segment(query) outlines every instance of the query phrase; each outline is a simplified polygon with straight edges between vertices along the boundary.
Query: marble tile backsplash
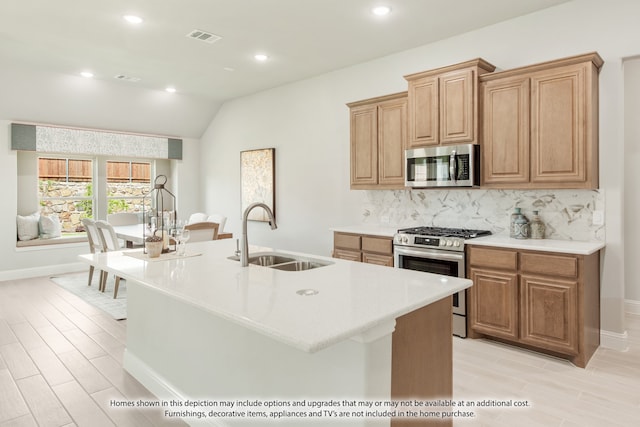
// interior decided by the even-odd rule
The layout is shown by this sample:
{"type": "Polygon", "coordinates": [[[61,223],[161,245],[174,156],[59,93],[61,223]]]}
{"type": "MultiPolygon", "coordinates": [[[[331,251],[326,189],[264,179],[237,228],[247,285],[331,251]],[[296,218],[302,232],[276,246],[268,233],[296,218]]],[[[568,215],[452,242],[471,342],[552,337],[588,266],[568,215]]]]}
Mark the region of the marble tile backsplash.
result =
{"type": "Polygon", "coordinates": [[[509,234],[510,216],[516,206],[531,220],[534,210],[538,210],[546,226],[546,238],[565,240],[588,241],[605,241],[605,225],[593,225],[592,220],[594,210],[604,210],[604,194],[602,190],[506,190],[454,189],[430,190],[385,190],[363,191],[362,218],[364,224],[405,227],[418,226],[439,226],[490,230],[495,234],[509,234]]]}

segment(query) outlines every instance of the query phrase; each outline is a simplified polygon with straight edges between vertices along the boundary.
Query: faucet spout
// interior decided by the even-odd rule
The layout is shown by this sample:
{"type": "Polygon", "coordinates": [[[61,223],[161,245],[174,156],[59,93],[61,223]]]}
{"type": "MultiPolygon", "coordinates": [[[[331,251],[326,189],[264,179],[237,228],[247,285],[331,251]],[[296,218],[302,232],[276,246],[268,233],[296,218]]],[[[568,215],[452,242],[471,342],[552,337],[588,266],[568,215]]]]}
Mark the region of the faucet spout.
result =
{"type": "Polygon", "coordinates": [[[243,214],[242,223],[241,251],[240,256],[241,266],[244,267],[248,266],[248,249],[247,226],[248,217],[251,210],[257,207],[261,207],[266,211],[269,218],[269,224],[272,230],[275,230],[277,227],[273,212],[266,204],[259,202],[250,205],[246,208],[243,214]]]}

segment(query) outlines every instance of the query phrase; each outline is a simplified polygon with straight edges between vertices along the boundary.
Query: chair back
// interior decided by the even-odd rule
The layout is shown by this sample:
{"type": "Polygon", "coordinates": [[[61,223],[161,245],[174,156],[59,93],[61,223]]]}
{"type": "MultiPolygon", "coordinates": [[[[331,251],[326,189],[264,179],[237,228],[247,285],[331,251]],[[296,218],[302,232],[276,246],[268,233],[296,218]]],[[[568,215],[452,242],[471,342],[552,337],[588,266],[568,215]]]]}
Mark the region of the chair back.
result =
{"type": "Polygon", "coordinates": [[[189,230],[190,232],[190,236],[188,242],[193,242],[215,240],[218,238],[218,234],[219,224],[212,222],[199,222],[197,223],[185,225],[184,229],[189,230]]]}
{"type": "Polygon", "coordinates": [[[86,231],[91,253],[103,252],[103,245],[99,230],[98,229],[94,220],[89,218],[83,218],[81,221],[84,226],[86,231]]]}
{"type": "Polygon", "coordinates": [[[207,221],[207,214],[203,213],[194,213],[190,215],[188,222],[188,224],[190,224],[207,221]]]}
{"type": "Polygon", "coordinates": [[[227,217],[221,214],[210,214],[206,220],[207,222],[211,222],[218,223],[219,227],[218,232],[221,233],[223,232],[225,224],[226,224],[227,217]]]}
{"type": "Polygon", "coordinates": [[[106,221],[99,220],[95,223],[100,235],[105,252],[110,251],[116,251],[121,249],[119,241],[115,232],[112,225],[106,221]]]}
{"type": "Polygon", "coordinates": [[[114,226],[133,225],[139,223],[139,218],[136,213],[122,212],[121,213],[107,214],[107,222],[114,226]]]}

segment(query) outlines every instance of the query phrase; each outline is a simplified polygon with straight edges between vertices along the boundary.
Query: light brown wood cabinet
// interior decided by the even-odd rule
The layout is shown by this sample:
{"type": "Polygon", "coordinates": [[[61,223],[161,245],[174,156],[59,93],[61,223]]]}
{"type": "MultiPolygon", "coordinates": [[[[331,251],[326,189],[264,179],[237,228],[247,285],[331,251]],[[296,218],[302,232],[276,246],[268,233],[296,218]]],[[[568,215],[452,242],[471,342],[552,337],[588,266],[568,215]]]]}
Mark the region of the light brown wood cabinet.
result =
{"type": "Polygon", "coordinates": [[[483,74],[492,72],[496,67],[481,59],[475,60],[405,76],[408,83],[408,95],[409,133],[408,148],[414,148],[442,144],[473,143],[478,141],[478,77],[483,74]]]}
{"type": "Polygon", "coordinates": [[[598,73],[603,62],[596,52],[516,69],[483,75],[480,79],[483,127],[482,148],[482,186],[498,188],[598,188],[598,73]]]}
{"type": "Polygon", "coordinates": [[[589,255],[578,255],[468,246],[468,277],[474,282],[468,293],[469,338],[489,337],[569,359],[577,366],[584,368],[598,346],[600,337],[599,252],[589,255]]]}
{"type": "Polygon", "coordinates": [[[334,244],[333,257],[348,260],[393,267],[394,263],[393,256],[393,239],[389,237],[374,236],[340,232],[334,232],[334,244]]]}
{"type": "Polygon", "coordinates": [[[351,189],[398,189],[404,187],[404,152],[406,148],[407,134],[407,92],[395,94],[347,104],[350,108],[351,172],[351,189]]]}

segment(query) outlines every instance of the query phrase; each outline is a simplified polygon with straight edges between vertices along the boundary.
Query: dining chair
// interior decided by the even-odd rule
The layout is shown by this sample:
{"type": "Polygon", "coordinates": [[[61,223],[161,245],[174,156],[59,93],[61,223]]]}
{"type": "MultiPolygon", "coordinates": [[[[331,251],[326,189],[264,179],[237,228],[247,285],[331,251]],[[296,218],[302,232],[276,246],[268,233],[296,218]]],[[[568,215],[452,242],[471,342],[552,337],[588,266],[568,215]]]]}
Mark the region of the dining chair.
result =
{"type": "MultiPolygon", "coordinates": [[[[102,240],[100,237],[98,229],[94,220],[89,218],[83,218],[81,221],[86,231],[87,237],[89,244],[91,253],[98,253],[103,252],[102,240]]],[[[91,286],[93,274],[95,269],[92,264],[89,269],[88,286],[91,286]]],[[[102,277],[102,272],[100,271],[101,275],[99,276],[102,277]]]]}
{"type": "Polygon", "coordinates": [[[136,213],[124,212],[119,213],[107,214],[107,222],[113,226],[134,225],[140,223],[139,218],[136,213]]]}
{"type": "Polygon", "coordinates": [[[219,225],[218,232],[221,233],[223,232],[225,224],[226,224],[227,217],[221,214],[217,213],[208,216],[206,220],[203,221],[218,223],[219,225]]]}
{"type": "MultiPolygon", "coordinates": [[[[95,222],[95,224],[99,232],[104,252],[117,251],[121,249],[120,247],[119,240],[111,224],[106,221],[99,220],[95,222]]],[[[105,290],[108,273],[103,270],[101,277],[100,289],[103,293],[105,290]]],[[[115,277],[114,296],[114,300],[117,296],[117,295],[121,278],[116,275],[115,277]]]]}
{"type": "Polygon", "coordinates": [[[189,230],[190,232],[189,242],[216,240],[218,238],[218,234],[219,224],[212,222],[196,222],[198,223],[188,224],[184,226],[184,230],[189,230]]]}
{"type": "Polygon", "coordinates": [[[190,224],[207,221],[207,214],[199,212],[191,214],[188,220],[188,224],[190,224]]]}

